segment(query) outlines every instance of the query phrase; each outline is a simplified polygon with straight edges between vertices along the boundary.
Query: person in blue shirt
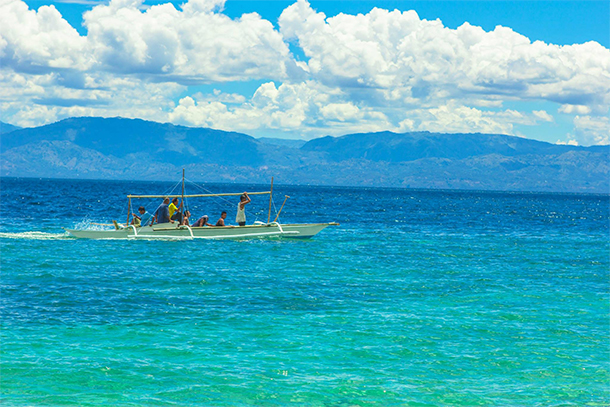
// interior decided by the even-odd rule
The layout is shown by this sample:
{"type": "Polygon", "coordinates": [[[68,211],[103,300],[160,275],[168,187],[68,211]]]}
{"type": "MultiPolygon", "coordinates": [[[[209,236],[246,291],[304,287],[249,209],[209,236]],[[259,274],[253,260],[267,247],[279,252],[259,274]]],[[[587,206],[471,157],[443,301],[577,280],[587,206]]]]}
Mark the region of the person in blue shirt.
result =
{"type": "Polygon", "coordinates": [[[151,222],[152,216],[151,214],[147,212],[143,206],[140,206],[138,210],[139,214],[133,214],[134,218],[134,220],[132,223],[136,226],[138,226],[137,223],[139,223],[139,226],[146,226],[151,222]]]}
{"type": "Polygon", "coordinates": [[[169,198],[165,198],[163,202],[157,209],[154,216],[153,223],[159,223],[157,224],[166,223],[172,223],[174,222],[170,220],[169,207],[170,200],[169,198]]]}

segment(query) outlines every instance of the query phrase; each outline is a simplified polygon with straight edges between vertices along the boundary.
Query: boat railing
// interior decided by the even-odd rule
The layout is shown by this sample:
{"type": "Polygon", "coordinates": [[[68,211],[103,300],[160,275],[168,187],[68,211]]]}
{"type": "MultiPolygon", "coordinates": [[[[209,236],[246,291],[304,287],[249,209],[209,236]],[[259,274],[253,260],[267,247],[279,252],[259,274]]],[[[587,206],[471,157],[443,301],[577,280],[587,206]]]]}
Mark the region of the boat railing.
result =
{"type": "Polygon", "coordinates": [[[190,226],[188,225],[182,225],[185,226],[189,231],[192,239],[194,239],[193,231],[192,230],[190,226]]]}

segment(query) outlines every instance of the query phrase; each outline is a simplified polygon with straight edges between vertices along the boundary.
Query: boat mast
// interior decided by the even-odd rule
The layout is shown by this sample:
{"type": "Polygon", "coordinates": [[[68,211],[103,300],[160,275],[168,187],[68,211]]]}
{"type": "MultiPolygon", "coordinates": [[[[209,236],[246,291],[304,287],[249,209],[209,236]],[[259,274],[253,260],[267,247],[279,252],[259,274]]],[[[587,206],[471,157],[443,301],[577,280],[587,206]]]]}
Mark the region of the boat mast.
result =
{"type": "Polygon", "coordinates": [[[126,226],[129,226],[129,222],[131,209],[131,197],[128,197],[128,206],[127,217],[126,226]]]}
{"type": "Polygon", "coordinates": [[[273,182],[273,178],[272,176],[271,183],[269,203],[269,206],[268,219],[267,223],[270,223],[271,210],[272,200],[273,182]]]}
{"type": "Polygon", "coordinates": [[[185,170],[183,167],[182,185],[182,193],[181,191],[182,199],[180,206],[182,210],[183,215],[184,215],[185,209],[183,206],[184,202],[185,188],[185,170]]]}

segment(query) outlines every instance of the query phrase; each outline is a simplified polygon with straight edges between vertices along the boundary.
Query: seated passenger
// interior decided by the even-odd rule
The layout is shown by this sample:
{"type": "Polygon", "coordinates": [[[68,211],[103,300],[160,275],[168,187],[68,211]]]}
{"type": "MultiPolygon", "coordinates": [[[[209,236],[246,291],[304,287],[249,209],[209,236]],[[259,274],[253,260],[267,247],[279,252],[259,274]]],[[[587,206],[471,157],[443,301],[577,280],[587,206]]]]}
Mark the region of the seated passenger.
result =
{"type": "MultiPolygon", "coordinates": [[[[178,223],[178,224],[182,225],[183,219],[184,216],[180,210],[176,210],[170,218],[173,221],[177,221],[178,223]]],[[[170,206],[171,208],[171,205],[170,206]]]]}
{"type": "Polygon", "coordinates": [[[191,226],[195,227],[214,226],[209,223],[209,219],[208,215],[204,215],[191,226]]]}
{"type": "Polygon", "coordinates": [[[176,197],[172,199],[172,202],[169,206],[169,213],[170,219],[172,219],[176,211],[179,210],[178,201],[179,201],[177,197],[176,197]]]}
{"type": "Polygon", "coordinates": [[[190,225],[189,220],[191,216],[191,214],[189,210],[186,210],[184,214],[183,218],[180,224],[181,225],[191,226],[190,225]]]}
{"type": "Polygon", "coordinates": [[[132,224],[137,227],[143,226],[147,226],[150,223],[152,216],[151,214],[147,212],[143,206],[140,206],[138,210],[139,214],[133,214],[134,220],[133,218],[132,224]]]}
{"type": "Polygon", "coordinates": [[[227,212],[223,211],[221,214],[221,216],[217,222],[215,226],[226,226],[224,221],[227,215],[227,212]]]}
{"type": "Polygon", "coordinates": [[[155,212],[154,218],[152,223],[167,223],[174,222],[170,219],[169,210],[169,205],[170,201],[169,198],[165,198],[163,202],[157,209],[155,212]]]}

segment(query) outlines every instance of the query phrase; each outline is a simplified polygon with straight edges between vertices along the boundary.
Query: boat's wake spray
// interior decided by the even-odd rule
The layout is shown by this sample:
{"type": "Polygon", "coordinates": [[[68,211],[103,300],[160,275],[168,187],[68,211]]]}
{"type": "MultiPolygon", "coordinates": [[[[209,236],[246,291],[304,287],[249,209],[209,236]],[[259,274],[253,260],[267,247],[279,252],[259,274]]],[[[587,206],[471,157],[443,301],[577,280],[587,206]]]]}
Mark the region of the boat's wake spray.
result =
{"type": "Polygon", "coordinates": [[[112,223],[102,223],[94,222],[88,219],[84,219],[74,225],[74,228],[79,229],[96,231],[109,230],[115,229],[112,223]]]}
{"type": "Polygon", "coordinates": [[[0,239],[15,239],[38,240],[57,240],[72,239],[74,238],[67,233],[49,233],[33,231],[26,232],[20,232],[14,233],[0,232],[0,239]]]}

